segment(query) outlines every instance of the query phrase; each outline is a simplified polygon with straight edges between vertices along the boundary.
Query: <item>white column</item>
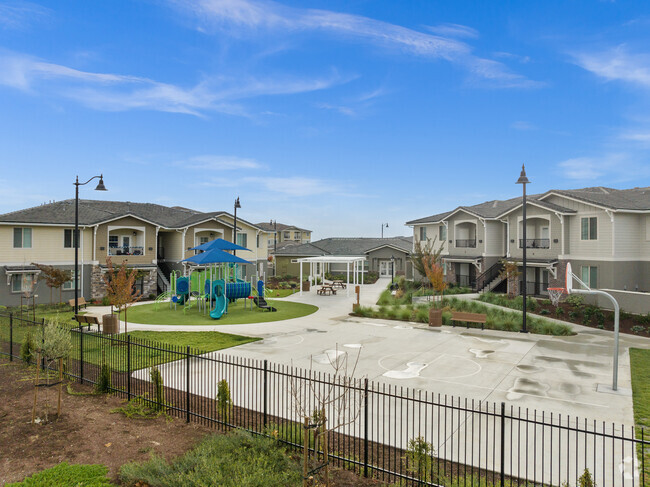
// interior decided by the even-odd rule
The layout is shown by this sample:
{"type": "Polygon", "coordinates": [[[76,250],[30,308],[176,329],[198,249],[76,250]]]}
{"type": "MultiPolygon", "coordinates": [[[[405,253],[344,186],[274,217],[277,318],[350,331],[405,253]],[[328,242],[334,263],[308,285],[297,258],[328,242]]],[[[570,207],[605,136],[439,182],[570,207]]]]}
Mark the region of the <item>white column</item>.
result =
{"type": "Polygon", "coordinates": [[[302,277],[302,266],[303,262],[300,260],[298,261],[299,265],[299,277],[300,275],[299,282],[300,290],[299,295],[302,296],[303,294],[302,287],[303,289],[302,282],[303,282],[302,277]]]}
{"type": "Polygon", "coordinates": [[[346,265],[346,295],[350,296],[349,295],[349,286],[350,288],[349,275],[350,271],[349,266],[349,262],[347,262],[346,265]]]}

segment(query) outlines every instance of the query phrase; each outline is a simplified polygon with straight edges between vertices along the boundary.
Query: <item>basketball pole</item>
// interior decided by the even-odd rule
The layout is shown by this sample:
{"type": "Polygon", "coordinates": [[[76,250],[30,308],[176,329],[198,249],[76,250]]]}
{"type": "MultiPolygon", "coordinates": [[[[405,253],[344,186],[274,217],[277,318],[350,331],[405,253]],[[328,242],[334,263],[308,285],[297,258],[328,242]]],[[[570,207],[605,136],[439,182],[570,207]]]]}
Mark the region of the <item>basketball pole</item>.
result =
{"type": "Polygon", "coordinates": [[[614,325],[615,341],[613,363],[613,377],[612,390],[617,392],[618,374],[619,337],[619,319],[620,309],[618,303],[614,297],[608,293],[600,290],[591,290],[584,282],[571,272],[566,273],[572,275],[570,276],[587,289],[573,289],[572,287],[568,287],[569,293],[598,295],[599,296],[603,296],[610,300],[614,307],[614,325]]]}

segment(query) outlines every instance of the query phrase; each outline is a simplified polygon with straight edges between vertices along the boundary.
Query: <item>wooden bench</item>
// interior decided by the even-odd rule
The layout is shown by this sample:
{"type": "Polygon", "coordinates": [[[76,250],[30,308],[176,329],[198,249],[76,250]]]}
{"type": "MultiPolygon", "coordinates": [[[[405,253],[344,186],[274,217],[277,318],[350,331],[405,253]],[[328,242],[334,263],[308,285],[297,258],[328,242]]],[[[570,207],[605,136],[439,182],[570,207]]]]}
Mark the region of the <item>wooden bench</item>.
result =
{"type": "Polygon", "coordinates": [[[465,322],[469,329],[469,323],[481,323],[481,328],[483,331],[486,321],[486,315],[484,314],[464,312],[452,312],[452,325],[455,326],[454,322],[465,322]]]}
{"type": "Polygon", "coordinates": [[[323,285],[322,287],[317,290],[317,294],[320,295],[325,295],[336,294],[336,290],[330,285],[323,285]]]}
{"type": "Polygon", "coordinates": [[[75,316],[75,320],[79,323],[80,327],[87,326],[89,331],[92,325],[96,325],[99,332],[101,324],[99,320],[96,316],[85,315],[81,315],[77,314],[75,316]]]}
{"type": "Polygon", "coordinates": [[[339,288],[344,289],[346,288],[346,284],[342,281],[344,280],[333,280],[332,287],[341,287],[339,288]]]}
{"type": "MultiPolygon", "coordinates": [[[[85,308],[87,308],[87,303],[84,297],[78,297],[77,300],[78,307],[81,308],[82,306],[85,308]]],[[[74,299],[70,299],[69,302],[69,304],[73,309],[75,305],[75,301],[74,299]]]]}

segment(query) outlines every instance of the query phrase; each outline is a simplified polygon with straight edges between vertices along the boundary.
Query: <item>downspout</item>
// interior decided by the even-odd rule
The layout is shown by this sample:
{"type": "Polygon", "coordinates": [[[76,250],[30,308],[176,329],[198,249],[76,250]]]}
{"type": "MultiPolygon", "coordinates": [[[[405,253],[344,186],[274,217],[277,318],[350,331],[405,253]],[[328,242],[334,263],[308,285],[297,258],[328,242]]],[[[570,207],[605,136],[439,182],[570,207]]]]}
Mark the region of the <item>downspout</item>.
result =
{"type": "Polygon", "coordinates": [[[479,217],[478,219],[482,224],[484,228],[484,230],[483,249],[482,256],[484,257],[486,256],[487,236],[487,229],[486,220],[479,217]]]}
{"type": "Polygon", "coordinates": [[[93,249],[92,260],[95,261],[96,261],[96,254],[97,242],[96,237],[98,229],[98,225],[95,225],[93,228],[93,249]]]}
{"type": "Polygon", "coordinates": [[[565,253],[565,237],[564,220],[563,215],[559,213],[555,212],[554,212],[558,219],[559,219],[561,226],[561,249],[562,251],[561,253],[564,257],[565,253]]]}
{"type": "Polygon", "coordinates": [[[506,225],[506,236],[505,249],[505,254],[506,258],[510,258],[510,232],[509,219],[504,219],[506,220],[499,220],[506,225]]]}
{"type": "Polygon", "coordinates": [[[614,258],[615,254],[615,235],[616,237],[615,227],[614,212],[611,210],[605,209],[606,214],[610,217],[610,220],[612,224],[612,255],[614,258]]]}

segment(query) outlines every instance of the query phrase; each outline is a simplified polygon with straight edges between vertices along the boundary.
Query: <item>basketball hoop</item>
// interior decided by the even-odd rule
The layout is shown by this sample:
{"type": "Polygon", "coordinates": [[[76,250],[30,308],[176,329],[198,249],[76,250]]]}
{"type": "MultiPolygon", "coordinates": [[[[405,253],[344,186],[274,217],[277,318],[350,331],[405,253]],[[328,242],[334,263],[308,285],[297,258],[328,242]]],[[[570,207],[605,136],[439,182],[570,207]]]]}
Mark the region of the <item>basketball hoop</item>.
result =
{"type": "Polygon", "coordinates": [[[547,289],[549,298],[554,307],[558,307],[559,303],[562,298],[563,294],[565,294],[565,289],[563,288],[549,288],[547,289]]]}

